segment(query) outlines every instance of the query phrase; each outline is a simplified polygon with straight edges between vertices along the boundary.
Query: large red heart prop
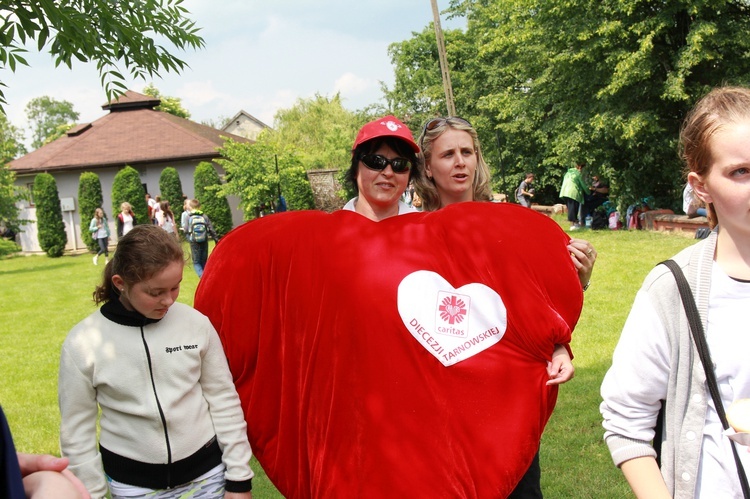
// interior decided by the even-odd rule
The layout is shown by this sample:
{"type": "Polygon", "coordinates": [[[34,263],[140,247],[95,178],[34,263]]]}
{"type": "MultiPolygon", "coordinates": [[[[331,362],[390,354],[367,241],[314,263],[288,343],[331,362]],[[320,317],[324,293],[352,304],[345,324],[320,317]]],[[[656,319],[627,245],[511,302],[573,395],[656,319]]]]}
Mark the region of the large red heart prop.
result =
{"type": "Polygon", "coordinates": [[[568,343],[582,306],[581,287],[566,247],[569,239],[553,220],[526,208],[508,204],[462,203],[435,212],[403,215],[375,223],[353,212],[290,212],[252,221],[230,232],[213,251],[195,297],[195,306],[209,317],[221,336],[247,420],[249,437],[257,458],[279,491],[289,497],[506,497],[529,466],[556,400],[557,388],[546,386],[546,366],[555,344],[568,343]]]}

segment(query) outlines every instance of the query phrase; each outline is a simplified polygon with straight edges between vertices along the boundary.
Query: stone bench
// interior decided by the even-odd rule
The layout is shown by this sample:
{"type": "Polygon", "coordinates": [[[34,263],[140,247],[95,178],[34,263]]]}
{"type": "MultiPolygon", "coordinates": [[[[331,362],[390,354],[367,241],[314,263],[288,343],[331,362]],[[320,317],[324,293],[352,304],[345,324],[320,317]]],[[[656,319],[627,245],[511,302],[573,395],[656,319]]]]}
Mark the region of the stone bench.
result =
{"type": "Polygon", "coordinates": [[[641,214],[642,228],[650,230],[680,232],[685,232],[693,236],[697,230],[701,228],[709,228],[707,217],[698,217],[690,218],[686,215],[680,215],[672,213],[665,213],[666,210],[652,210],[641,214]]]}
{"type": "Polygon", "coordinates": [[[551,206],[532,204],[531,209],[533,210],[551,217],[553,214],[557,214],[566,213],[565,205],[560,204],[556,204],[551,206]]]}

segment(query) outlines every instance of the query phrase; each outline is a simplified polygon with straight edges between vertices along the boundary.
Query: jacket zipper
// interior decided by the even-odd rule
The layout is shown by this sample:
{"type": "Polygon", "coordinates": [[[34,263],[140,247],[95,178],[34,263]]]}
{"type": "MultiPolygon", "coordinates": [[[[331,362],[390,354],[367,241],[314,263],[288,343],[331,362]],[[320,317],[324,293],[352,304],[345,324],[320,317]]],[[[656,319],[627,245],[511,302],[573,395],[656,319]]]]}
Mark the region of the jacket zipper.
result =
{"type": "Polygon", "coordinates": [[[143,326],[141,326],[141,332],[142,340],[146,354],[153,391],[163,428],[167,451],[167,488],[172,488],[171,477],[171,473],[170,471],[172,462],[171,445],[170,445],[166,419],[160,402],[156,388],[150,352],[148,345],[146,341],[143,326]]]}

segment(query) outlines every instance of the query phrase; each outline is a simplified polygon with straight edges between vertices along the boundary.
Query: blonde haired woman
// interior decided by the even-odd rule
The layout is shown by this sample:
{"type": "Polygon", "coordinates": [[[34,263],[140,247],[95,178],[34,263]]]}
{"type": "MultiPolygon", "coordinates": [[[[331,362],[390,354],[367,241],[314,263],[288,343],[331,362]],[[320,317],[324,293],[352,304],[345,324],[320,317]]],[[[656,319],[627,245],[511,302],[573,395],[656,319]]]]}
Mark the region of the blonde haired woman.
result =
{"type": "Polygon", "coordinates": [[[433,211],[453,203],[465,201],[491,201],[491,174],[482,154],[477,133],[468,121],[457,117],[437,118],[427,122],[418,141],[422,152],[420,156],[419,173],[413,180],[415,189],[422,200],[422,210],[433,211]],[[437,152],[437,156],[433,157],[435,142],[439,140],[446,143],[450,141],[459,147],[450,149],[444,148],[437,152]],[[442,165],[447,166],[450,161],[457,163],[458,167],[454,172],[444,172],[442,165]],[[467,157],[474,160],[467,163],[467,157]]]}
{"type": "MultiPolygon", "coordinates": [[[[483,158],[477,132],[467,120],[458,117],[434,118],[425,124],[418,142],[422,151],[413,183],[423,202],[423,211],[433,211],[455,203],[491,200],[490,171],[483,158]]],[[[585,292],[588,284],[596,257],[593,247],[585,240],[571,240],[568,248],[585,292]]],[[[557,345],[551,356],[548,367],[549,378],[547,385],[564,384],[573,377],[575,371],[567,345],[557,345]]],[[[530,467],[509,498],[542,498],[540,479],[541,471],[538,452],[530,467]]]]}
{"type": "Polygon", "coordinates": [[[123,202],[120,206],[121,211],[117,217],[117,230],[118,240],[130,231],[137,223],[136,217],[132,209],[131,203],[123,202]]]}

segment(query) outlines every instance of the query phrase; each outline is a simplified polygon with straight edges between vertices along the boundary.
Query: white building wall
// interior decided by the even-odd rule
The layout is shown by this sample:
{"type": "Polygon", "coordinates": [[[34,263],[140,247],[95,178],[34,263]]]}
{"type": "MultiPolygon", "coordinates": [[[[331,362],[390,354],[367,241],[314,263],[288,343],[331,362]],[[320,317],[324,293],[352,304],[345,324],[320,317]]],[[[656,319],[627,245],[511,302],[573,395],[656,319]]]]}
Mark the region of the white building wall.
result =
{"type": "Polygon", "coordinates": [[[265,128],[244,116],[240,116],[239,118],[233,121],[224,128],[223,130],[232,134],[252,140],[257,140],[259,134],[265,128]]]}
{"type": "MultiPolygon", "coordinates": [[[[84,171],[92,171],[98,175],[102,186],[103,207],[109,222],[112,243],[117,241],[115,216],[120,212],[118,207],[115,211],[112,206],[112,185],[119,168],[98,168],[65,172],[50,172],[55,178],[60,199],[73,197],[75,205],[75,212],[62,212],[68,238],[66,250],[72,251],[86,249],[81,237],[81,226],[86,231],[94,213],[84,214],[79,212],[78,189],[80,174],[84,171]]],[[[194,185],[193,174],[196,162],[178,162],[170,165],[157,165],[134,167],[140,174],[141,183],[145,185],[148,193],[153,197],[161,194],[159,188],[159,178],[163,169],[167,166],[173,166],[178,172],[184,193],[190,198],[194,198],[194,185]]],[[[20,218],[31,221],[22,225],[18,240],[23,252],[42,252],[39,245],[36,218],[36,208],[27,202],[19,203],[21,209],[20,218]]],[[[243,214],[239,206],[239,199],[233,195],[228,198],[232,215],[233,226],[237,226],[243,223],[243,214]]],[[[22,188],[33,184],[35,175],[17,175],[15,184],[22,188]]],[[[216,167],[221,177],[224,173],[221,167],[216,167]]]]}

